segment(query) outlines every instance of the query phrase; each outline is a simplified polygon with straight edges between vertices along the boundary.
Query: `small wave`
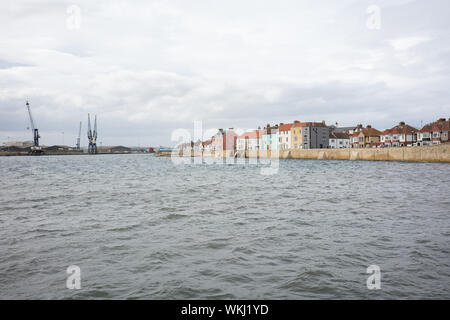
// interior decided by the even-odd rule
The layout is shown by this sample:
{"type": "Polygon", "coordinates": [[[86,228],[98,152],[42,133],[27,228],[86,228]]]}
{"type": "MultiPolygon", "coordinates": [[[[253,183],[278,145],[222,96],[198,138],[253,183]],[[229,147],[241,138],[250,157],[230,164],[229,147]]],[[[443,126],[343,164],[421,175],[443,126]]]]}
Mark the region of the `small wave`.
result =
{"type": "Polygon", "coordinates": [[[136,228],[140,227],[140,224],[133,224],[135,225],[124,226],[111,228],[106,230],[106,231],[119,232],[124,232],[132,230],[136,228]]]}
{"type": "Polygon", "coordinates": [[[230,275],[223,275],[219,277],[219,278],[228,283],[235,284],[250,283],[254,281],[250,276],[243,274],[234,274],[230,275]]]}
{"type": "Polygon", "coordinates": [[[174,220],[183,219],[189,217],[188,215],[176,213],[171,213],[164,217],[165,219],[170,220],[174,220]]]}
{"type": "Polygon", "coordinates": [[[214,249],[221,249],[225,248],[230,245],[228,243],[220,242],[209,242],[206,246],[207,248],[214,249]]]}

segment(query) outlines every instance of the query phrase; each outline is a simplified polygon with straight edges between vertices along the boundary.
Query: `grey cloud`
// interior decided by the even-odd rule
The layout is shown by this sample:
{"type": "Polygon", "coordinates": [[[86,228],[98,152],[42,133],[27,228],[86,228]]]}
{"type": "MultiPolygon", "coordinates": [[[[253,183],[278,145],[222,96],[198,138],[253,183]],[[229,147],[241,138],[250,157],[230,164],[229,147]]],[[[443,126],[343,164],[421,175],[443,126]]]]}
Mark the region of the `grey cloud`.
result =
{"type": "Polygon", "coordinates": [[[270,123],[298,120],[319,120],[346,125],[369,123],[383,130],[402,120],[416,126],[439,117],[449,117],[450,106],[447,97],[450,76],[448,0],[422,1],[377,1],[382,10],[382,29],[377,31],[366,29],[366,8],[374,1],[298,1],[290,0],[281,5],[275,1],[198,1],[189,4],[185,1],[97,1],[58,2],[20,1],[11,6],[0,5],[1,23],[9,28],[0,28],[0,143],[8,138],[27,136],[28,120],[24,103],[29,98],[45,144],[60,143],[64,131],[66,142],[74,141],[79,120],[86,122],[87,112],[99,115],[100,140],[105,144],[169,144],[171,131],[180,127],[191,129],[194,120],[202,119],[205,127],[227,127],[254,128],[270,123]],[[82,10],[81,30],[69,30],[65,27],[66,9],[69,4],[79,5],[82,10]],[[412,44],[403,50],[403,43],[412,44]]]}
{"type": "Polygon", "coordinates": [[[4,60],[0,60],[0,69],[8,69],[16,67],[26,67],[31,65],[21,63],[17,63],[4,60]]]}

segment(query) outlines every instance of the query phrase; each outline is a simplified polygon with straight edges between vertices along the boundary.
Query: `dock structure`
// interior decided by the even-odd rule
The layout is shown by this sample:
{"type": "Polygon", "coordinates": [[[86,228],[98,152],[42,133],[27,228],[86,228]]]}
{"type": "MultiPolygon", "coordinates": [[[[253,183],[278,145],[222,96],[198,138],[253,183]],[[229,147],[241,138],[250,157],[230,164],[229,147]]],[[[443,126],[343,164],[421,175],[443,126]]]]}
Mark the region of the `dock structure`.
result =
{"type": "Polygon", "coordinates": [[[87,134],[89,143],[88,148],[88,153],[91,154],[97,154],[97,147],[96,143],[97,137],[97,118],[95,114],[94,126],[94,130],[92,132],[91,127],[90,119],[90,115],[88,112],[88,129],[87,134]]]}

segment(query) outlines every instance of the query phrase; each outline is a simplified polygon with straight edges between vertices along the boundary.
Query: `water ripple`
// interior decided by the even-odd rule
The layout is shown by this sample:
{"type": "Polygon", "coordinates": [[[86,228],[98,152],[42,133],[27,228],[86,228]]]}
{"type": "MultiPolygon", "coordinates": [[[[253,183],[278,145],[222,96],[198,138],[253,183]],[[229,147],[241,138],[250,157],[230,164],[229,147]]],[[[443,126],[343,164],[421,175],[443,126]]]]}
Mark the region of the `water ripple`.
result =
{"type": "Polygon", "coordinates": [[[0,198],[0,299],[253,299],[322,299],[381,299],[450,298],[450,226],[448,217],[450,182],[449,164],[346,161],[281,160],[279,173],[273,176],[261,175],[257,165],[190,165],[176,168],[169,159],[143,155],[113,155],[109,156],[25,157],[0,157],[2,184],[0,198]],[[82,271],[82,290],[74,291],[65,288],[67,266],[79,265],[82,271]],[[368,291],[366,268],[371,264],[379,265],[382,273],[382,291],[368,291]]]}

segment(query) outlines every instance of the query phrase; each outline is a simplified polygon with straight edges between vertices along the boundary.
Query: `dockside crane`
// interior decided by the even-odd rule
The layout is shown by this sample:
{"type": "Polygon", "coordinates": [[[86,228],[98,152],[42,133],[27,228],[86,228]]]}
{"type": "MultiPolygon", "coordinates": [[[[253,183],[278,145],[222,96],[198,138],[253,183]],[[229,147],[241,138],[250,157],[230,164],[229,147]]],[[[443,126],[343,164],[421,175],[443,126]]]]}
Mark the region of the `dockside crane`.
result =
{"type": "Polygon", "coordinates": [[[94,125],[93,136],[93,140],[95,151],[96,154],[97,152],[97,147],[96,143],[97,137],[97,116],[95,115],[94,125]]]}
{"type": "Polygon", "coordinates": [[[29,153],[33,155],[38,155],[43,153],[42,149],[39,145],[39,139],[40,137],[38,129],[35,126],[31,111],[29,102],[27,101],[26,100],[26,105],[28,112],[30,120],[31,128],[33,136],[33,145],[29,153]]]}
{"type": "Polygon", "coordinates": [[[87,132],[89,143],[88,149],[88,153],[93,154],[97,154],[97,148],[96,144],[97,136],[97,119],[95,115],[94,129],[93,131],[91,130],[90,115],[89,113],[88,115],[88,132],[87,132]]]}
{"type": "Polygon", "coordinates": [[[81,149],[80,143],[81,135],[82,122],[80,120],[79,128],[79,132],[76,145],[76,149],[79,150],[81,149]]]}

